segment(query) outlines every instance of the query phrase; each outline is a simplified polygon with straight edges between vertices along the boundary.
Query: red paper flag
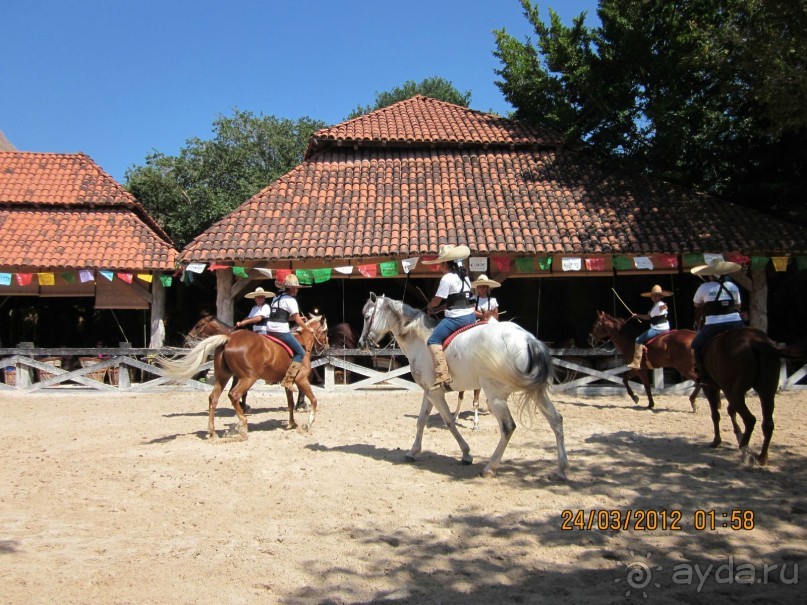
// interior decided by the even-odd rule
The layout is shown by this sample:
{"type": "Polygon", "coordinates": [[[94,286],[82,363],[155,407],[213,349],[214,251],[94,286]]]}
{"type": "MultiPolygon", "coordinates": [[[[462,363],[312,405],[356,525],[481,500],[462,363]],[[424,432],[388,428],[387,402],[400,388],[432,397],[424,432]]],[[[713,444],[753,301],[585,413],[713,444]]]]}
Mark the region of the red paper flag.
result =
{"type": "Polygon", "coordinates": [[[26,286],[31,284],[33,278],[33,274],[29,273],[18,273],[14,275],[17,282],[19,286],[26,286]]]}
{"type": "Polygon", "coordinates": [[[435,260],[438,256],[425,256],[420,258],[419,265],[426,269],[427,271],[432,272],[440,272],[441,266],[439,263],[435,264],[426,264],[422,261],[431,261],[435,260]]]}
{"type": "Polygon", "coordinates": [[[730,252],[723,255],[726,261],[734,262],[740,264],[747,264],[751,261],[750,257],[744,255],[738,252],[730,252]]]}
{"type": "Polygon", "coordinates": [[[605,271],[605,258],[598,257],[596,258],[585,258],[585,264],[587,271],[605,271]]]}
{"type": "Polygon", "coordinates": [[[127,283],[131,284],[133,280],[133,276],[131,273],[123,272],[118,272],[117,275],[119,279],[127,283]]]}
{"type": "Polygon", "coordinates": [[[511,259],[504,257],[491,257],[491,261],[496,268],[498,272],[509,272],[511,259]]]}
{"type": "Polygon", "coordinates": [[[678,265],[678,260],[676,254],[660,254],[655,256],[654,261],[654,266],[657,268],[676,268],[678,265]]]}
{"type": "Polygon", "coordinates": [[[277,269],[275,272],[275,281],[281,283],[285,282],[286,277],[292,273],[292,270],[288,269],[277,269]]]}
{"type": "Polygon", "coordinates": [[[226,269],[231,268],[227,265],[217,264],[211,264],[207,267],[209,271],[213,271],[222,269],[226,269]]]}
{"type": "Polygon", "coordinates": [[[378,267],[376,264],[368,264],[366,265],[359,265],[358,269],[361,274],[366,277],[377,277],[378,267]]]}

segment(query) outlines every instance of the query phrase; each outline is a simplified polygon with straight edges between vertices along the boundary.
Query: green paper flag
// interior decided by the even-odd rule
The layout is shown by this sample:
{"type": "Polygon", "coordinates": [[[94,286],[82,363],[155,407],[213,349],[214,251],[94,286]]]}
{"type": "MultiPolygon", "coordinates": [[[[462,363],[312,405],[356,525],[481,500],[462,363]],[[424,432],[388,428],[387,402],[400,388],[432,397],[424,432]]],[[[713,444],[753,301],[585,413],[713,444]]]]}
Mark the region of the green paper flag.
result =
{"type": "Polygon", "coordinates": [[[704,264],[704,258],[702,253],[687,253],[683,255],[684,267],[692,267],[704,264]]]}
{"type": "Polygon", "coordinates": [[[534,269],[534,261],[532,257],[519,257],[515,259],[515,264],[517,272],[532,272],[534,269]]]}
{"type": "Polygon", "coordinates": [[[312,270],[314,282],[317,283],[321,283],[327,281],[331,279],[331,268],[323,268],[321,269],[316,269],[312,270]]]}
{"type": "Polygon", "coordinates": [[[296,269],[295,273],[300,283],[300,284],[309,285],[313,284],[313,275],[311,270],[296,269]]]}
{"type": "Polygon", "coordinates": [[[550,270],[552,263],[552,257],[539,257],[537,260],[538,265],[541,270],[550,270]]]}
{"type": "Polygon", "coordinates": [[[797,267],[800,271],[801,270],[807,269],[807,256],[800,256],[796,258],[797,267]]]}
{"type": "Polygon", "coordinates": [[[160,276],[160,280],[163,287],[170,287],[172,284],[172,276],[160,276]]]}
{"type": "Polygon", "coordinates": [[[622,256],[614,256],[612,261],[614,269],[623,271],[626,270],[630,270],[632,267],[632,262],[631,258],[622,256]]]}
{"type": "Polygon", "coordinates": [[[751,261],[751,270],[760,270],[765,269],[770,259],[768,256],[752,256],[751,261]]]}
{"type": "Polygon", "coordinates": [[[394,276],[398,274],[397,261],[389,261],[387,262],[379,263],[380,268],[382,276],[394,276]]]}
{"type": "Polygon", "coordinates": [[[61,277],[68,283],[75,283],[76,278],[74,274],[70,272],[66,273],[61,273],[61,277]]]}
{"type": "Polygon", "coordinates": [[[243,278],[247,278],[248,274],[245,268],[243,267],[237,266],[233,266],[232,268],[233,274],[237,277],[243,278]]]}

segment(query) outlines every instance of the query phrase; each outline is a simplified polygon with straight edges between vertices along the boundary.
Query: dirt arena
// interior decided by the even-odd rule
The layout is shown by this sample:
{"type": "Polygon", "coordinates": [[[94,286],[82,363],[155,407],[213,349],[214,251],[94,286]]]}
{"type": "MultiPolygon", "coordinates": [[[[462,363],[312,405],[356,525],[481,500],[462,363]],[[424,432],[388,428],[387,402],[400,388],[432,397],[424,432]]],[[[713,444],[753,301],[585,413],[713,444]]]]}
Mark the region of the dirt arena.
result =
{"type": "MultiPolygon", "coordinates": [[[[722,418],[723,448],[709,450],[712,428],[705,399],[694,415],[685,397],[658,396],[656,412],[635,406],[627,397],[598,398],[552,395],[564,418],[570,466],[568,483],[552,479],[556,454],[553,434],[543,421],[534,431],[518,426],[496,479],[478,477],[499,439],[493,417],[484,414],[480,431],[473,432],[470,410],[461,414],[461,430],[475,457],[473,466],[460,465],[458,447],[435,412],[428,425],[422,457],[412,465],[403,459],[413,440],[420,397],[417,393],[397,391],[322,393],[317,421],[310,433],[287,429],[281,391],[269,389],[252,394],[249,439],[245,442],[207,441],[206,394],[185,392],[142,395],[108,395],[80,392],[1,396],[5,436],[0,445],[0,603],[26,604],[462,603],[724,603],[803,602],[807,577],[807,392],[779,394],[770,467],[743,470],[727,417],[722,418]],[[628,529],[597,529],[617,518],[628,529]],[[740,529],[730,529],[732,511],[740,529]]],[[[234,412],[225,404],[216,423],[221,434],[234,420],[234,412]]],[[[761,439],[758,426],[751,444],[758,451],[761,439]]]]}

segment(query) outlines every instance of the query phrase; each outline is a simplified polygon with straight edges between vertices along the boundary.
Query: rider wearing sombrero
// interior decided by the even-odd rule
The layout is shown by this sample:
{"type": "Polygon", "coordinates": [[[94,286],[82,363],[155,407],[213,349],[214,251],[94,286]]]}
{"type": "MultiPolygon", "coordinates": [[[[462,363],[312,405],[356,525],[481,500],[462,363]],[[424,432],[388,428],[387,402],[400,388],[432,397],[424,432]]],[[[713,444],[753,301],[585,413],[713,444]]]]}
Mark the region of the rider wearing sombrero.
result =
{"type": "Polygon", "coordinates": [[[437,259],[424,261],[423,264],[440,264],[444,272],[434,297],[427,305],[427,310],[431,315],[445,301],[445,310],[443,318],[434,329],[427,343],[433,359],[436,377],[432,390],[448,384],[451,380],[442,346],[445,339],[452,333],[460,328],[473,323],[476,319],[472,302],[472,290],[465,261],[470,255],[470,249],[464,245],[445,244],[440,246],[437,259]]]}
{"type": "Polygon", "coordinates": [[[267,298],[272,298],[276,295],[272,292],[266,291],[261,287],[259,287],[254,291],[243,296],[248,299],[254,299],[255,303],[246,319],[237,322],[235,327],[239,328],[252,325],[252,331],[262,334],[267,334],[267,323],[270,312],[270,307],[266,302],[267,298]]]}
{"type": "Polygon", "coordinates": [[[276,281],[275,285],[280,291],[270,305],[270,313],[267,328],[268,332],[288,345],[293,350],[293,356],[288,369],[281,383],[282,387],[291,388],[297,375],[302,367],[305,351],[299,342],[291,333],[288,322],[292,321],[302,328],[306,325],[300,314],[296,296],[301,286],[296,275],[288,274],[283,281],[276,281]]]}
{"type": "Polygon", "coordinates": [[[490,279],[483,273],[479,278],[471,283],[471,287],[475,290],[477,295],[474,307],[475,317],[479,320],[486,320],[492,317],[498,320],[499,312],[499,308],[497,299],[491,296],[491,289],[502,286],[499,282],[490,279]]]}
{"type": "Polygon", "coordinates": [[[667,304],[663,302],[663,298],[671,296],[672,292],[664,290],[660,285],[654,285],[649,292],[642,293],[641,296],[651,298],[653,305],[647,314],[633,314],[633,317],[645,320],[650,321],[650,327],[639,335],[635,340],[634,355],[633,360],[626,366],[633,369],[639,369],[641,365],[642,356],[645,349],[644,344],[656,336],[670,331],[670,325],[668,319],[668,309],[667,304]]]}
{"type": "Polygon", "coordinates": [[[739,288],[732,282],[726,280],[726,275],[739,271],[742,267],[736,263],[714,259],[707,265],[698,266],[691,269],[692,274],[709,278],[711,279],[700,285],[693,298],[697,326],[703,317],[703,323],[691,344],[694,353],[695,369],[702,383],[706,377],[703,365],[703,349],[709,340],[722,332],[745,327],[740,312],[741,298],[739,288]]]}

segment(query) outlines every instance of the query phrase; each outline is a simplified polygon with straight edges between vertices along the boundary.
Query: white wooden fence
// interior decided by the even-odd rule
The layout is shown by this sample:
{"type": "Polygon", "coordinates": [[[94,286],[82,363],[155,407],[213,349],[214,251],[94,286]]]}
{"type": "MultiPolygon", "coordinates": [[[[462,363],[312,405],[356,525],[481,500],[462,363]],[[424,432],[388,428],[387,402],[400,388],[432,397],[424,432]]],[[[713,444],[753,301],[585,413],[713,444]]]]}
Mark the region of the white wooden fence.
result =
{"type": "MultiPolygon", "coordinates": [[[[176,390],[211,390],[212,386],[207,381],[206,373],[212,369],[212,359],[202,365],[196,378],[179,383],[166,377],[164,371],[152,363],[158,354],[169,356],[184,352],[184,349],[92,348],[39,349],[23,347],[0,349],[0,367],[3,371],[3,380],[0,384],[0,391],[35,392],[53,388],[87,388],[108,392],[122,391],[133,392],[176,390]],[[72,369],[66,369],[71,365],[81,365],[72,369]]],[[[355,349],[331,349],[325,355],[312,359],[312,365],[323,378],[322,388],[329,391],[349,391],[368,388],[376,385],[418,391],[419,387],[412,381],[407,360],[399,349],[381,349],[368,352],[355,349]],[[398,361],[400,368],[390,363],[378,364],[368,363],[372,358],[398,361]],[[365,359],[365,365],[356,362],[365,359]]],[[[558,383],[553,386],[553,391],[581,395],[608,395],[624,393],[622,374],[628,370],[621,358],[608,349],[551,349],[559,377],[558,383]]],[[[690,380],[682,381],[675,371],[658,369],[653,371],[653,392],[664,394],[688,394],[694,386],[690,380]]],[[[780,374],[780,390],[807,389],[807,368],[804,364],[783,361],[780,374]]],[[[640,383],[631,381],[632,388],[641,394],[644,390],[640,383]]]]}

